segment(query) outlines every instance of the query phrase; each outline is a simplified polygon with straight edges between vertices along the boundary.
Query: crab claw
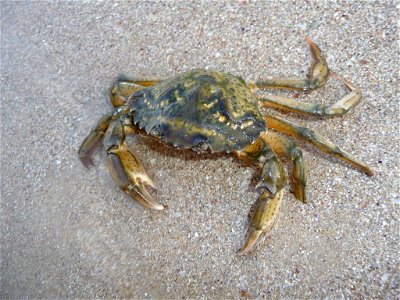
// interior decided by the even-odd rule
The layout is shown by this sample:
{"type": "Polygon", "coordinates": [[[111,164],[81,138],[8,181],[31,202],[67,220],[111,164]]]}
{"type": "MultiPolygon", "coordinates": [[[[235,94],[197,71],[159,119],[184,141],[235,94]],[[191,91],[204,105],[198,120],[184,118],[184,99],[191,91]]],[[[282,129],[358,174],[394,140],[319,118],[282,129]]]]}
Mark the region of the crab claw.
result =
{"type": "Polygon", "coordinates": [[[78,154],[81,161],[87,169],[88,168],[94,165],[94,163],[91,157],[92,154],[95,148],[100,142],[103,136],[104,135],[96,131],[92,131],[82,144],[82,145],[79,150],[78,154]]]}
{"type": "Polygon", "coordinates": [[[100,143],[103,138],[104,134],[108,127],[112,119],[112,115],[106,115],[101,118],[97,125],[85,139],[80,148],[78,152],[79,157],[84,166],[88,168],[92,165],[94,165],[93,161],[91,156],[95,149],[100,143]]]}
{"type": "Polygon", "coordinates": [[[267,190],[257,201],[256,208],[247,232],[246,239],[245,243],[239,252],[239,254],[245,254],[252,250],[262,235],[268,233],[273,227],[275,225],[283,197],[283,189],[276,193],[273,197],[267,190]]]}
{"type": "Polygon", "coordinates": [[[137,186],[129,185],[125,191],[128,194],[134,199],[139,202],[142,206],[152,209],[158,210],[162,210],[166,207],[159,203],[155,200],[154,199],[143,186],[137,186]]]}
{"type": "Polygon", "coordinates": [[[155,183],[150,178],[141,163],[127,147],[124,141],[125,139],[125,121],[129,120],[129,115],[124,115],[111,123],[106,132],[103,143],[107,153],[109,170],[116,184],[125,192],[142,205],[148,208],[159,210],[163,210],[165,207],[152,198],[152,196],[147,191],[145,187],[147,185],[157,190],[155,183]]]}
{"type": "Polygon", "coordinates": [[[143,206],[152,209],[159,210],[163,210],[165,207],[154,199],[145,188],[146,184],[154,189],[158,189],[155,184],[148,175],[142,165],[132,152],[127,149],[124,143],[119,147],[108,151],[108,155],[110,172],[114,180],[120,188],[143,206]]]}

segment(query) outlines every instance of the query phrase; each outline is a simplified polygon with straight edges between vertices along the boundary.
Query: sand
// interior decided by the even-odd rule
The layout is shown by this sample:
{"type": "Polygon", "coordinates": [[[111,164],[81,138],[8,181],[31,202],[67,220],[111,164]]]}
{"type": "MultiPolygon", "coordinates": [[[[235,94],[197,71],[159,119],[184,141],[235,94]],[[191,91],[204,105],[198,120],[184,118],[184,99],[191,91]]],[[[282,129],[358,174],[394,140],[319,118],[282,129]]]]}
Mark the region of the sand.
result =
{"type": "MultiPolygon", "coordinates": [[[[313,298],[398,299],[400,286],[399,267],[399,100],[398,11],[395,1],[299,2],[281,1],[123,2],[23,2],[1,1],[1,8],[1,275],[0,298],[124,298],[157,299],[201,298],[308,299],[313,298]],[[369,177],[301,142],[308,171],[308,205],[301,204],[287,191],[277,226],[250,255],[240,256],[236,253],[243,241],[249,210],[259,194],[254,185],[255,169],[229,156],[200,155],[151,142],[142,138],[128,138],[129,147],[135,152],[159,187],[156,198],[170,208],[164,212],[144,210],[115,186],[105,166],[105,156],[101,150],[95,156],[96,166],[87,170],[78,159],[77,151],[82,141],[101,116],[112,110],[107,91],[119,75],[134,77],[168,77],[193,68],[217,69],[239,75],[249,81],[273,77],[306,77],[311,60],[304,34],[313,38],[324,52],[331,69],[360,86],[364,96],[362,103],[344,116],[327,119],[289,114],[268,110],[272,114],[282,115],[327,137],[374,168],[375,176],[369,177]]],[[[336,79],[330,79],[326,87],[306,95],[280,91],[269,91],[275,94],[294,96],[303,101],[331,104],[347,93],[346,89],[336,79]]]]}

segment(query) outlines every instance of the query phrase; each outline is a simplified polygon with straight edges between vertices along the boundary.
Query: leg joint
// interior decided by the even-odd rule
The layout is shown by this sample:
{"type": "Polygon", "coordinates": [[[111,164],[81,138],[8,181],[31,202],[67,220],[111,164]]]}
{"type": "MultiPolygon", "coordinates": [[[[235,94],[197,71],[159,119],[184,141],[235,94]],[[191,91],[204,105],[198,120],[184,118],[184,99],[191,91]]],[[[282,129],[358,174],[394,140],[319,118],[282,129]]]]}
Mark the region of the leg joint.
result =
{"type": "Polygon", "coordinates": [[[299,133],[306,139],[309,141],[315,140],[316,136],[316,133],[314,131],[304,127],[300,127],[299,129],[299,133]]]}
{"type": "Polygon", "coordinates": [[[301,149],[297,146],[293,147],[295,148],[292,148],[289,150],[291,155],[291,159],[294,160],[298,159],[303,157],[303,154],[301,149]]]}

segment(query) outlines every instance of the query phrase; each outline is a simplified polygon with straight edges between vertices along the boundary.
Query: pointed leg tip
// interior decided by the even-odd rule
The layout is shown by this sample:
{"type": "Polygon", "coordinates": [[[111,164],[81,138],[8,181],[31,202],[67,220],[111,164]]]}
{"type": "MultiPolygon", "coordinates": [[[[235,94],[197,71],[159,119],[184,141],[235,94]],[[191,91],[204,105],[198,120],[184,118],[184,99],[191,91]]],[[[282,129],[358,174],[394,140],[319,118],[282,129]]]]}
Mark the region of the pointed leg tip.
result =
{"type": "Polygon", "coordinates": [[[345,84],[349,90],[353,91],[355,90],[359,90],[359,87],[344,78],[336,73],[336,72],[330,70],[330,74],[335,78],[345,84]]]}
{"type": "Polygon", "coordinates": [[[311,53],[314,58],[314,59],[318,61],[323,60],[323,57],[321,51],[319,47],[314,40],[312,40],[309,36],[305,35],[306,42],[307,42],[311,50],[311,53]]]}
{"type": "Polygon", "coordinates": [[[309,45],[311,48],[316,47],[318,48],[317,44],[314,42],[314,40],[307,35],[304,36],[304,37],[306,41],[309,45]]]}
{"type": "Polygon", "coordinates": [[[263,231],[261,230],[257,230],[250,226],[247,233],[247,239],[243,246],[238,252],[239,255],[243,255],[248,253],[252,250],[259,240],[260,237],[263,231]]]}
{"type": "Polygon", "coordinates": [[[237,251],[238,256],[239,255],[243,255],[247,254],[247,251],[246,253],[242,247],[241,249],[237,251]]]}
{"type": "Polygon", "coordinates": [[[315,43],[313,41],[308,35],[304,34],[304,37],[308,43],[315,43]]]}
{"type": "Polygon", "coordinates": [[[166,209],[168,207],[165,205],[159,204],[155,206],[154,209],[157,210],[161,211],[166,209]]]}
{"type": "Polygon", "coordinates": [[[295,198],[304,203],[305,205],[308,202],[307,195],[305,188],[301,187],[295,187],[294,191],[293,191],[295,198]]]}
{"type": "Polygon", "coordinates": [[[246,244],[241,247],[243,248],[240,248],[237,252],[237,254],[241,256],[244,255],[248,254],[251,251],[252,247],[250,248],[248,248],[246,244]]]}
{"type": "Polygon", "coordinates": [[[158,202],[152,198],[153,207],[152,208],[159,211],[167,210],[168,209],[168,205],[164,204],[162,204],[158,202]]]}

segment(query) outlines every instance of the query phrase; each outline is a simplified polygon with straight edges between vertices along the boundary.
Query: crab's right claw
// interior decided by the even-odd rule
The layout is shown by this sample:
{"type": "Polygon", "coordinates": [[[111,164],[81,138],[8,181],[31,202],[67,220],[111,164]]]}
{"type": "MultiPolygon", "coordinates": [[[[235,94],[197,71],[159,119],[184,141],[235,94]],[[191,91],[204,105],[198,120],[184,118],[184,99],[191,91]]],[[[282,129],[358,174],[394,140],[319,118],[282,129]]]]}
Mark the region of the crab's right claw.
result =
{"type": "Polygon", "coordinates": [[[145,188],[146,184],[156,190],[156,186],[150,178],[141,163],[127,147],[125,143],[125,124],[130,120],[129,115],[121,115],[118,119],[111,123],[106,132],[103,143],[106,151],[109,164],[108,165],[112,176],[117,185],[125,192],[145,207],[158,210],[163,210],[165,207],[152,198],[145,188]]]}
{"type": "Polygon", "coordinates": [[[91,132],[85,139],[79,149],[78,154],[81,161],[87,168],[94,164],[91,156],[97,146],[100,144],[109,125],[112,120],[112,115],[107,115],[102,117],[96,126],[91,132]]]}
{"type": "Polygon", "coordinates": [[[280,207],[282,202],[284,190],[282,189],[273,196],[267,191],[257,200],[256,208],[247,232],[245,244],[239,252],[239,254],[244,254],[252,250],[262,235],[268,233],[274,226],[276,222],[280,207]]]}
{"type": "Polygon", "coordinates": [[[103,134],[97,131],[92,131],[86,138],[82,144],[78,152],[79,157],[84,166],[88,168],[94,164],[92,159],[91,156],[96,147],[101,141],[103,134]]]}
{"type": "Polygon", "coordinates": [[[108,151],[109,169],[114,180],[121,189],[145,207],[157,210],[163,210],[165,207],[153,198],[146,189],[146,185],[152,187],[153,189],[157,189],[155,185],[146,172],[142,165],[129,149],[127,149],[124,143],[119,147],[108,151]]]}

